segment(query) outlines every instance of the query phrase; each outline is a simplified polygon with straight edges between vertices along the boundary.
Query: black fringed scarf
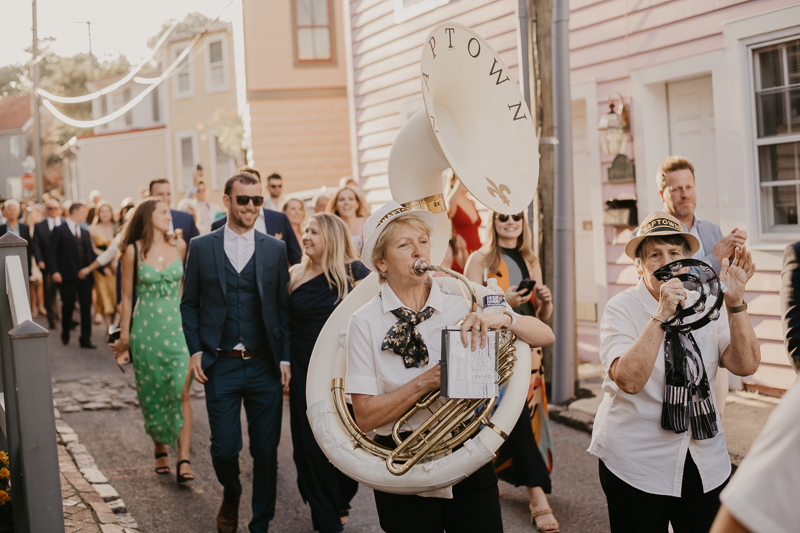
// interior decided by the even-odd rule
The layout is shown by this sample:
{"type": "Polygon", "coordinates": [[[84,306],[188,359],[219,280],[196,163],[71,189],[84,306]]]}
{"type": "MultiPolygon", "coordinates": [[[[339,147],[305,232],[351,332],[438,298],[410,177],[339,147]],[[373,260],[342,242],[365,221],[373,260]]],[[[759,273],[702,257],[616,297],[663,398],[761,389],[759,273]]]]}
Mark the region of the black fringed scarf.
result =
{"type": "Polygon", "coordinates": [[[709,383],[700,351],[691,332],[683,333],[674,329],[666,331],[664,346],[666,387],[662,409],[661,425],[663,429],[681,433],[686,431],[690,422],[693,439],[700,440],[712,438],[718,433],[715,406],[711,395],[709,383]]]}

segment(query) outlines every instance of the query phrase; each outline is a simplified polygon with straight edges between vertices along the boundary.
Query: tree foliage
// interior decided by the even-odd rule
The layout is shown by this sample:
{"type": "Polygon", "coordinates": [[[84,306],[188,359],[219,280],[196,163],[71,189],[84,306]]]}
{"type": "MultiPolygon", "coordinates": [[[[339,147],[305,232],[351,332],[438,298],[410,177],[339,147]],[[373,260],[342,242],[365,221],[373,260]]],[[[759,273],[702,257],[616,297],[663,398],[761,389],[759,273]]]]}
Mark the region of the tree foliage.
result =
{"type": "MultiPolygon", "coordinates": [[[[193,12],[186,15],[183,21],[178,24],[173,32],[173,35],[188,34],[194,34],[203,30],[212,19],[210,19],[201,13],[197,12],[193,12]]],[[[156,34],[148,38],[147,42],[148,48],[153,48],[161,37],[175,21],[175,19],[168,19],[162,23],[160,31],[156,34]]]]}

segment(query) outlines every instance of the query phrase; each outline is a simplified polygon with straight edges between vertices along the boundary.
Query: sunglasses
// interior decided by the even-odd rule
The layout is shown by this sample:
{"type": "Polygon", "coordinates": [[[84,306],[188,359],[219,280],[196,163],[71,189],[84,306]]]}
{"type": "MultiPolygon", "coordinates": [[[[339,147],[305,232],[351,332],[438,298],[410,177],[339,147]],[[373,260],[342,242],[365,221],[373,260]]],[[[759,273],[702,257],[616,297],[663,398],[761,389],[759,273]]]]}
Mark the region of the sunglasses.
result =
{"type": "Polygon", "coordinates": [[[523,220],[524,216],[524,215],[520,213],[520,214],[511,215],[511,216],[503,214],[497,214],[496,217],[501,223],[504,223],[508,221],[509,217],[513,219],[513,220],[517,222],[523,220]]]}
{"type": "Polygon", "coordinates": [[[272,188],[282,188],[282,184],[270,184],[269,187],[272,188]]]}
{"type": "Polygon", "coordinates": [[[263,205],[264,200],[264,196],[254,196],[240,195],[236,195],[235,197],[237,205],[242,206],[247,206],[252,200],[254,207],[259,207],[263,205]]]}

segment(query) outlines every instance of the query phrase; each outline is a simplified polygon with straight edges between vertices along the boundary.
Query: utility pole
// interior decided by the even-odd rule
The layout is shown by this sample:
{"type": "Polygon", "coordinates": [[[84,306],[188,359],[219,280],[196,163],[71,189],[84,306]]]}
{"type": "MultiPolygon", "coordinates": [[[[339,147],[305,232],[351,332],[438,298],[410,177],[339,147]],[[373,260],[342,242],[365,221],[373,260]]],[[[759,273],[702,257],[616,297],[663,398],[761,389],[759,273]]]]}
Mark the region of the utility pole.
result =
{"type": "Polygon", "coordinates": [[[572,208],[571,129],[571,105],[568,54],[568,0],[530,0],[531,32],[530,62],[532,71],[532,102],[538,122],[540,165],[536,205],[536,215],[539,231],[534,237],[540,240],[538,251],[545,284],[553,289],[554,314],[548,322],[553,328],[556,338],[554,345],[543,349],[545,377],[553,403],[562,402],[574,396],[577,386],[576,364],[577,326],[575,315],[574,217],[572,208]]]}
{"type": "Polygon", "coordinates": [[[32,96],[34,121],[34,155],[36,162],[36,186],[38,203],[42,201],[43,189],[43,176],[41,146],[41,133],[40,110],[38,90],[39,86],[39,69],[38,46],[37,21],[37,0],[32,0],[32,30],[33,38],[32,49],[33,59],[32,63],[33,67],[33,92],[32,96]]]}
{"type": "Polygon", "coordinates": [[[94,58],[92,50],[91,25],[91,21],[86,21],[87,29],[88,29],[89,49],[90,60],[92,67],[92,74],[94,74],[95,65],[94,58]]]}
{"type": "Polygon", "coordinates": [[[564,402],[575,395],[577,326],[575,307],[576,292],[575,287],[574,220],[571,130],[571,99],[568,36],[569,0],[553,0],[552,37],[552,78],[553,124],[555,141],[554,156],[553,250],[556,267],[554,274],[554,332],[556,337],[553,359],[553,374],[551,398],[554,403],[564,402]]]}

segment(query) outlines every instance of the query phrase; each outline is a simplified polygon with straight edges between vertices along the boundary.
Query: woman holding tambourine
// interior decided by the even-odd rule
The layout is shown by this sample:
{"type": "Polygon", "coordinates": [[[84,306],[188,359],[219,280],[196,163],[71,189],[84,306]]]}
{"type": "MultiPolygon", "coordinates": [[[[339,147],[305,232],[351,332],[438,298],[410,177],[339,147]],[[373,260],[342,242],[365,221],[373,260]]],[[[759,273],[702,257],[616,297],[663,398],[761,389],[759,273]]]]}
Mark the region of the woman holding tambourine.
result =
{"type": "MultiPolygon", "coordinates": [[[[412,211],[393,201],[388,203],[368,219],[365,226],[362,262],[381,278],[381,293],[352,315],[347,331],[347,357],[346,392],[351,394],[356,420],[362,432],[375,431],[377,444],[395,448],[391,433],[393,423],[414,404],[419,397],[440,387],[441,331],[462,318],[461,337],[464,346],[486,344],[479,332],[505,327],[531,346],[544,346],[554,341],[551,329],[536,318],[512,313],[488,314],[472,313],[462,295],[445,293],[427,274],[419,275],[414,272],[414,263],[421,258],[430,262],[430,238],[436,218],[428,211],[412,211]]],[[[421,495],[399,495],[375,490],[375,499],[383,531],[403,533],[454,531],[490,533],[502,531],[497,480],[492,464],[488,463],[449,489],[421,495]]],[[[417,413],[408,422],[413,429],[427,418],[426,413],[417,413]]]]}
{"type": "MultiPolygon", "coordinates": [[[[494,465],[499,478],[514,485],[527,487],[530,500],[531,523],[540,531],[550,533],[559,532],[559,526],[550,508],[546,495],[551,492],[550,471],[552,467],[552,442],[549,426],[541,348],[532,349],[531,379],[527,399],[518,421],[508,439],[498,450],[494,465]]],[[[553,308],[551,291],[543,284],[541,267],[531,248],[531,235],[524,212],[512,215],[494,213],[488,232],[487,244],[471,254],[465,266],[465,275],[472,281],[483,284],[490,278],[494,278],[505,293],[506,302],[518,313],[546,320],[551,316],[553,308]]]]}

